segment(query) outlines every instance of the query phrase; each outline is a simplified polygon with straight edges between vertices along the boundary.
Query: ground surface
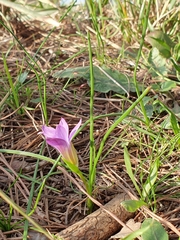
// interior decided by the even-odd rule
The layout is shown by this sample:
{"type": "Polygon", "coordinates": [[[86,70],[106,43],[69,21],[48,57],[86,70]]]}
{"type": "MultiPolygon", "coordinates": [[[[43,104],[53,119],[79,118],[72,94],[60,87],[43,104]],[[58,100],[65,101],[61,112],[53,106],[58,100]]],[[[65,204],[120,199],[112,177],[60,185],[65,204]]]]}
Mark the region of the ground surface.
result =
{"type": "MultiPolygon", "coordinates": [[[[84,124],[89,118],[89,93],[90,89],[85,79],[72,79],[65,88],[67,79],[57,79],[52,76],[57,71],[70,67],[89,66],[88,54],[87,50],[73,57],[72,56],[86,46],[87,42],[76,34],[76,27],[69,20],[54,31],[49,37],[38,53],[38,64],[45,74],[47,83],[47,102],[48,124],[53,127],[58,124],[61,117],[65,118],[72,130],[81,117],[84,124]],[[60,64],[54,71],[52,67],[60,64]],[[63,62],[71,57],[72,57],[68,62],[63,62]]],[[[42,149],[43,139],[38,133],[43,125],[42,105],[39,101],[39,95],[35,71],[28,66],[29,60],[19,45],[15,43],[12,35],[1,26],[0,32],[1,52],[5,55],[9,51],[6,60],[14,82],[16,82],[19,71],[28,72],[24,87],[19,86],[19,97],[24,108],[23,113],[19,115],[17,110],[11,106],[11,94],[6,96],[8,87],[7,79],[3,79],[4,69],[2,58],[0,67],[1,71],[1,112],[0,119],[1,135],[0,148],[5,149],[19,150],[38,153],[42,150],[43,155],[56,159],[58,155],[57,151],[46,145],[42,149]],[[9,100],[9,104],[3,102],[4,97],[9,100]],[[27,91],[29,91],[29,99],[27,99],[27,91]]],[[[122,185],[136,197],[136,191],[126,171],[124,160],[123,143],[127,142],[132,164],[138,182],[144,181],[148,172],[148,156],[153,151],[152,147],[146,147],[152,138],[147,134],[139,133],[137,127],[141,127],[144,131],[157,132],[159,123],[167,116],[157,116],[156,124],[150,126],[150,131],[139,123],[127,124],[121,124],[115,129],[106,142],[100,162],[98,163],[96,185],[93,196],[103,205],[112,199],[119,193],[124,192],[122,185]],[[140,167],[145,174],[141,177],[138,172],[140,167]],[[117,142],[112,151],[109,151],[116,140],[117,142]]],[[[55,171],[47,180],[36,210],[32,216],[40,225],[55,234],[82,219],[87,215],[87,209],[85,204],[86,196],[71,182],[67,176],[59,171],[55,171]]],[[[158,183],[156,189],[156,200],[152,203],[151,210],[156,209],[155,213],[180,230],[180,219],[179,198],[180,186],[174,182],[179,181],[179,157],[178,150],[170,149],[167,145],[167,152],[163,146],[162,154],[157,154],[162,162],[158,175],[158,183]],[[167,182],[160,181],[163,177],[169,175],[167,182]]],[[[26,209],[33,176],[36,167],[37,159],[4,153],[0,155],[0,188],[5,192],[22,208],[26,209]]],[[[48,33],[49,29],[39,27],[40,22],[22,22],[15,19],[11,23],[12,31],[29,53],[33,56],[48,33]]],[[[122,99],[113,92],[106,93],[95,92],[94,103],[94,116],[112,113],[118,113],[128,108],[130,104],[128,100],[122,99]]],[[[78,152],[80,168],[84,173],[88,173],[89,155],[89,125],[86,125],[73,141],[74,145],[78,152]]],[[[94,132],[96,149],[98,149],[103,136],[115,119],[114,115],[104,118],[100,118],[95,121],[94,132]]],[[[112,60],[110,67],[132,76],[133,72],[127,59],[122,59],[114,64],[113,60],[118,57],[118,49],[110,45],[106,53],[112,60]]],[[[37,173],[34,195],[35,200],[39,190],[39,185],[51,168],[51,164],[40,160],[37,173]]],[[[23,229],[23,228],[1,234],[5,239],[20,239],[23,229]]],[[[6,217],[9,212],[9,205],[1,201],[0,207],[6,217]]],[[[149,214],[145,212],[136,214],[135,220],[140,222],[149,214]]],[[[18,222],[22,217],[15,211],[11,222],[18,222]]],[[[138,81],[142,81],[145,69],[138,69],[138,81]]],[[[89,23],[80,23],[81,32],[86,32],[89,23]]],[[[146,86],[150,85],[154,80],[147,72],[146,86]]],[[[177,235],[172,230],[168,229],[171,239],[177,239],[177,235]]],[[[172,130],[167,130],[165,135],[170,142],[172,130]]],[[[137,98],[136,94],[130,92],[130,98],[132,102],[137,98]]],[[[93,41],[94,35],[92,35],[93,52],[95,48],[93,41]]],[[[156,93],[150,91],[151,96],[156,93]]],[[[78,182],[78,178],[71,174],[78,182]]],[[[118,45],[117,39],[113,42],[118,45]]],[[[98,61],[94,58],[94,63],[98,61]]]]}

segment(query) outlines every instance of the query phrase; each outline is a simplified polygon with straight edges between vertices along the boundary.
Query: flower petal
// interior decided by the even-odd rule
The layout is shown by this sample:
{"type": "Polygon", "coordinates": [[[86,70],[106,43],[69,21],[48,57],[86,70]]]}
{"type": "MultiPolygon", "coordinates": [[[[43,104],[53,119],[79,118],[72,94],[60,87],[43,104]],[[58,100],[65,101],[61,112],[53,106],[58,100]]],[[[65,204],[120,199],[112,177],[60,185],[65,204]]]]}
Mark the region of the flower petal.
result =
{"type": "Polygon", "coordinates": [[[81,118],[77,125],[73,128],[69,135],[69,141],[71,141],[73,137],[79,128],[82,122],[82,120],[81,118]]]}
{"type": "Polygon", "coordinates": [[[62,139],[68,143],[69,145],[69,128],[67,122],[62,118],[58,125],[57,125],[55,130],[56,134],[55,133],[56,137],[57,138],[62,139]]]}
{"type": "Polygon", "coordinates": [[[69,132],[69,127],[67,123],[64,118],[61,118],[59,125],[63,127],[64,129],[65,127],[66,132],[70,133],[69,132]]]}
{"type": "Polygon", "coordinates": [[[44,124],[42,127],[42,133],[45,137],[46,138],[51,138],[55,137],[56,132],[54,128],[45,126],[44,124]]]}
{"type": "Polygon", "coordinates": [[[60,139],[54,138],[49,138],[47,139],[46,140],[46,141],[49,145],[53,147],[61,153],[63,159],[65,159],[65,160],[70,162],[75,165],[78,166],[78,159],[76,150],[73,145],[72,143],[68,144],[67,143],[66,141],[60,139]]]}
{"type": "Polygon", "coordinates": [[[66,141],[63,140],[58,138],[47,138],[46,141],[49,145],[53,147],[57,150],[62,154],[62,151],[64,151],[64,149],[68,149],[69,147],[69,146],[66,141]]]}
{"type": "Polygon", "coordinates": [[[68,146],[68,150],[67,148],[61,149],[62,159],[64,159],[69,162],[77,166],[78,166],[78,159],[77,152],[72,143],[71,143],[69,147],[68,146]]]}
{"type": "Polygon", "coordinates": [[[55,128],[56,133],[55,134],[55,138],[61,139],[67,142],[67,144],[70,144],[69,138],[69,134],[65,128],[63,126],[57,125],[56,130],[55,128]]]}

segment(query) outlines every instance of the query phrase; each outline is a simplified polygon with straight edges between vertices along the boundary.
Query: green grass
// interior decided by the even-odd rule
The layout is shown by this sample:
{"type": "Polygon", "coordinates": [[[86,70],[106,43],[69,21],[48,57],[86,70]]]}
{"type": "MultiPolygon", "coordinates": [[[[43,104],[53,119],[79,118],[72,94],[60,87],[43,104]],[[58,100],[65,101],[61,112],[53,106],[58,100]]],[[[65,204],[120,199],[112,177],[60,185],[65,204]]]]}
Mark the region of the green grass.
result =
{"type": "MultiPolygon", "coordinates": [[[[101,1],[97,3],[91,0],[86,0],[86,6],[79,6],[81,15],[78,16],[74,2],[68,7],[58,7],[56,1],[47,3],[34,1],[31,5],[23,5],[15,0],[11,6],[16,12],[23,14],[29,13],[32,19],[38,18],[43,26],[42,16],[45,16],[45,23],[49,28],[32,51],[23,43],[23,37],[14,31],[9,23],[13,17],[9,8],[11,1],[2,1],[7,7],[6,12],[1,14],[1,27],[11,38],[1,56],[2,63],[0,73],[2,89],[0,93],[0,110],[2,114],[2,121],[0,125],[2,136],[6,123],[2,122],[10,116],[21,126],[21,120],[27,120],[30,115],[32,120],[31,127],[35,126],[38,131],[44,122],[48,125],[54,115],[58,124],[59,119],[65,115],[72,118],[83,118],[83,124],[76,137],[81,140],[81,133],[88,132],[89,139],[86,146],[77,147],[79,152],[89,146],[87,167],[85,171],[81,161],[79,169],[65,161],[65,167],[81,181],[88,194],[94,197],[98,196],[97,189],[97,182],[101,173],[98,166],[102,166],[107,157],[118,151],[123,155],[124,161],[122,168],[129,180],[128,184],[140,201],[145,202],[150,210],[154,213],[158,212],[160,198],[167,195],[175,199],[179,197],[178,191],[173,191],[174,187],[178,189],[179,181],[177,174],[179,161],[178,155],[180,140],[178,95],[174,97],[174,91],[179,88],[179,76],[180,72],[179,59],[180,53],[179,46],[178,25],[180,20],[178,14],[179,5],[176,1],[148,1],[143,0],[135,1],[101,1]],[[105,66],[118,71],[132,78],[135,88],[134,92],[125,91],[121,95],[115,92],[105,93],[96,91],[96,78],[94,68],[95,64],[100,68],[105,66]],[[73,80],[60,78],[54,81],[52,76],[55,71],[77,67],[90,66],[90,88],[83,90],[84,80],[76,78],[76,71],[73,80]],[[110,98],[108,107],[112,112],[98,110],[100,98],[110,98]],[[10,60],[16,51],[23,52],[22,59],[16,60],[12,67],[10,60]],[[97,139],[96,134],[100,120],[103,126],[105,121],[109,122],[102,131],[97,139]],[[62,32],[66,32],[68,25],[75,27],[76,31],[67,35],[62,32]],[[50,62],[47,57],[54,48],[56,48],[50,62]],[[155,35],[156,29],[160,30],[166,35],[155,35]],[[36,112],[40,105],[41,114],[37,116],[36,112]],[[167,40],[167,36],[173,42],[172,46],[167,40]],[[58,100],[64,98],[64,105],[58,100]],[[55,46],[55,41],[59,41],[59,46],[55,46]],[[84,106],[84,114],[79,110],[84,106]],[[168,104],[169,99],[174,106],[168,104]],[[63,30],[59,32],[59,25],[63,30]],[[54,45],[51,50],[51,41],[54,45]],[[72,108],[68,107],[70,101],[72,108]],[[53,79],[54,85],[50,84],[53,79]],[[115,105],[118,100],[119,106],[115,105]]],[[[1,191],[1,198],[10,205],[11,210],[8,217],[1,212],[0,225],[1,231],[9,231],[15,227],[12,218],[13,210],[19,212],[24,222],[23,239],[27,239],[29,223],[49,238],[54,239],[53,235],[35,223],[31,215],[35,214],[44,192],[48,189],[58,193],[58,188],[49,186],[48,181],[52,176],[60,174],[56,171],[56,166],[62,166],[58,157],[54,160],[55,153],[44,144],[42,139],[33,151],[23,151],[20,145],[13,143],[7,145],[13,148],[1,147],[0,152],[8,156],[12,154],[38,159],[32,177],[21,172],[17,173],[19,177],[27,180],[29,184],[29,200],[25,212],[8,196],[13,189],[14,183],[6,194],[1,191]],[[43,175],[39,175],[41,161],[49,162],[53,166],[43,175]],[[13,146],[19,146],[15,150],[13,146]]],[[[89,198],[86,202],[89,212],[93,212],[93,203],[89,198]]],[[[116,80],[114,75],[109,77],[116,80]]],[[[8,169],[9,175],[13,172],[8,169]]]]}

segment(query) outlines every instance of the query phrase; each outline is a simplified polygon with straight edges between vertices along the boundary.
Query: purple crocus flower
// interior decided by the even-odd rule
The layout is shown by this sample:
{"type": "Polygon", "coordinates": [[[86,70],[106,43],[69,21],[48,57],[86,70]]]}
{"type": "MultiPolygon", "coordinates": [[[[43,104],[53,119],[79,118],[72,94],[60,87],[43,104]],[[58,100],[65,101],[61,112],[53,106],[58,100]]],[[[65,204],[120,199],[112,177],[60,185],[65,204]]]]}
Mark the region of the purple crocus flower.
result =
{"type": "Polygon", "coordinates": [[[81,118],[77,125],[73,128],[71,132],[69,134],[69,127],[65,119],[61,118],[60,122],[59,123],[56,127],[57,128],[48,127],[44,125],[42,128],[42,132],[41,132],[44,136],[48,144],[56,149],[61,153],[62,157],[62,159],[64,159],[69,162],[77,166],[78,166],[78,160],[77,153],[71,141],[73,137],[79,128],[81,124],[82,121],[81,118]]]}

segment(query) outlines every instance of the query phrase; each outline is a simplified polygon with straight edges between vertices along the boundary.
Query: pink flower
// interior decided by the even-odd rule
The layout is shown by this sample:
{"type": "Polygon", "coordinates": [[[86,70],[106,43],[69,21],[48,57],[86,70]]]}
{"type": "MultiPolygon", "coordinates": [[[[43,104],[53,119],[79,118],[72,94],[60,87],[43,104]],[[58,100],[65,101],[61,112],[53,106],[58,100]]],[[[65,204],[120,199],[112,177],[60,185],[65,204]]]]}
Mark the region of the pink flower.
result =
{"type": "Polygon", "coordinates": [[[79,123],[75,126],[69,134],[69,127],[66,121],[62,118],[61,119],[59,123],[56,127],[57,128],[48,127],[44,125],[42,128],[42,134],[43,134],[45,138],[47,143],[51,146],[58,150],[61,154],[63,159],[77,166],[78,166],[78,160],[77,153],[71,141],[73,137],[79,128],[81,124],[82,120],[80,119],[79,123]]]}

